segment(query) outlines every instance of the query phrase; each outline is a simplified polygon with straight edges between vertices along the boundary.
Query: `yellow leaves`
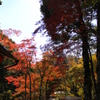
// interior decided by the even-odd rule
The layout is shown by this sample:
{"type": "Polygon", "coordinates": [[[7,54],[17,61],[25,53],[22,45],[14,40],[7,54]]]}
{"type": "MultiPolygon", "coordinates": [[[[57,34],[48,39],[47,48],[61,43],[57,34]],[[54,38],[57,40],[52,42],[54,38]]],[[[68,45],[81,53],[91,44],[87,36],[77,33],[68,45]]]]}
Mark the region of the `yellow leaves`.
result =
{"type": "MultiPolygon", "coordinates": [[[[25,89],[23,88],[17,88],[15,93],[11,95],[13,96],[13,97],[18,95],[22,93],[25,89]]],[[[16,98],[16,100],[17,100],[17,99],[16,98]]]]}
{"type": "Polygon", "coordinates": [[[96,71],[97,61],[96,54],[95,54],[93,55],[92,56],[92,57],[94,68],[96,71]]]}
{"type": "MultiPolygon", "coordinates": [[[[57,58],[53,56],[53,55],[52,51],[47,51],[49,52],[45,52],[43,55],[43,60],[41,60],[41,61],[36,63],[35,71],[36,70],[37,70],[41,78],[42,75],[44,84],[46,81],[52,81],[56,79],[59,79],[60,76],[60,78],[63,77],[66,71],[66,68],[63,66],[55,66],[55,65],[57,62],[57,58]],[[54,59],[55,61],[56,62],[53,61],[54,59]]],[[[64,62],[62,60],[64,59],[61,59],[61,62],[64,62]]]]}
{"type": "Polygon", "coordinates": [[[83,88],[79,88],[78,93],[79,95],[83,94],[83,88]]]}

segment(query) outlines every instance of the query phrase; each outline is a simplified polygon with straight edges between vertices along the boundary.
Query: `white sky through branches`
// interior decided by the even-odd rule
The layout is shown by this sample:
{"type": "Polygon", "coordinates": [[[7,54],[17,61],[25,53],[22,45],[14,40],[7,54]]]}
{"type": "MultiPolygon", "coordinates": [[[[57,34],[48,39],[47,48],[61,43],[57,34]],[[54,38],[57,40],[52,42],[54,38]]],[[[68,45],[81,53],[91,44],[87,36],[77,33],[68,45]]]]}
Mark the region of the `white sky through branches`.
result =
{"type": "MultiPolygon", "coordinates": [[[[40,7],[39,0],[0,0],[2,1],[2,5],[0,5],[0,29],[8,29],[10,28],[22,31],[22,34],[18,37],[12,36],[12,41],[13,39],[16,43],[20,43],[21,40],[25,38],[30,38],[32,36],[32,32],[34,32],[34,31],[38,26],[35,25],[37,21],[39,21],[41,18],[40,7]]],[[[36,40],[36,46],[39,47],[39,46],[44,44],[45,42],[46,44],[46,38],[41,37],[40,35],[36,35],[35,42],[36,40]]],[[[94,25],[96,22],[97,21],[93,21],[94,25]]],[[[40,53],[40,50],[39,51],[40,53]]]]}
{"type": "MultiPolygon", "coordinates": [[[[0,29],[8,29],[10,28],[22,31],[22,34],[18,37],[12,36],[12,41],[13,39],[16,43],[20,43],[21,40],[25,38],[30,38],[32,36],[32,32],[38,27],[35,25],[37,21],[39,21],[41,18],[40,7],[39,0],[0,0],[2,1],[2,5],[0,7],[0,29]]],[[[43,38],[39,35],[37,35],[35,39],[37,46],[38,47],[42,44],[44,44],[46,40],[46,38],[43,38]]]]}

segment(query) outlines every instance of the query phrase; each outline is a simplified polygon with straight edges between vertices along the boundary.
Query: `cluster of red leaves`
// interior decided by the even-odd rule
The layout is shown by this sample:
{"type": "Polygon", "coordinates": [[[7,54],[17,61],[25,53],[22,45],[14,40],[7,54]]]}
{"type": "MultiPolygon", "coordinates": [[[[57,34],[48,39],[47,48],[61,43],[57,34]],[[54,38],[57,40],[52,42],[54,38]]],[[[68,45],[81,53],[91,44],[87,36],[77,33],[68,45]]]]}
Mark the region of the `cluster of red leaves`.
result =
{"type": "MultiPolygon", "coordinates": [[[[34,50],[35,49],[30,46],[32,45],[27,45],[23,44],[26,43],[24,42],[21,44],[19,44],[17,45],[18,51],[13,53],[15,57],[16,56],[18,58],[19,62],[17,65],[7,69],[15,72],[15,74],[19,72],[19,75],[21,71],[22,75],[18,76],[13,76],[15,77],[12,76],[6,77],[6,80],[8,80],[9,85],[12,81],[13,83],[16,87],[16,91],[15,89],[16,92],[12,95],[15,96],[25,91],[25,74],[29,74],[28,73],[29,67],[32,68],[34,68],[34,64],[32,63],[33,57],[32,57],[34,53],[35,50],[34,50]],[[29,48],[27,47],[31,47],[31,50],[29,48]],[[33,48],[33,51],[30,51],[32,50],[33,48]]],[[[29,76],[27,75],[27,79],[26,84],[27,82],[27,87],[26,90],[28,94],[29,92],[29,76]]],[[[36,76],[33,74],[31,74],[32,79],[31,79],[33,83],[34,78],[33,80],[33,78],[36,76]]]]}
{"type": "Polygon", "coordinates": [[[17,88],[19,85],[19,79],[15,78],[11,76],[5,77],[6,80],[8,80],[8,84],[10,84],[12,81],[13,83],[17,88]]]}
{"type": "MultiPolygon", "coordinates": [[[[78,44],[74,41],[70,41],[70,37],[73,37],[73,33],[78,33],[78,34],[85,29],[87,28],[81,23],[82,22],[83,22],[81,18],[80,20],[80,16],[82,16],[81,7],[80,9],[81,1],[82,0],[40,0],[42,1],[41,8],[41,12],[43,13],[44,17],[42,20],[43,21],[41,26],[36,29],[34,33],[37,33],[40,29],[40,31],[44,29],[44,31],[45,29],[44,34],[46,31],[51,38],[52,41],[53,39],[53,43],[51,44],[55,52],[59,54],[61,51],[62,53],[64,49],[68,49],[75,45],[76,44],[78,44]],[[75,24],[78,24],[76,23],[81,24],[83,25],[78,26],[80,27],[75,26],[75,24]],[[54,44],[58,43],[56,44],[59,44],[55,46],[54,44]],[[49,16],[45,16],[48,15],[49,12],[49,16]],[[71,26],[69,25],[73,25],[71,26]],[[74,28],[73,26],[74,25],[74,28]]],[[[72,50],[70,49],[70,51],[74,51],[72,50]]],[[[42,33],[41,31],[40,33],[42,33]]],[[[40,22],[39,23],[40,25],[40,22]]],[[[49,49],[49,46],[48,47],[49,49]]]]}
{"type": "MultiPolygon", "coordinates": [[[[68,1],[62,0],[46,0],[46,4],[48,8],[48,11],[52,12],[51,13],[51,14],[49,18],[44,17],[44,18],[43,20],[46,26],[46,28],[49,33],[52,37],[55,37],[56,34],[54,34],[58,31],[61,31],[65,26],[70,24],[74,22],[79,18],[79,13],[77,12],[77,8],[80,4],[80,1],[78,0],[66,0],[68,1]]],[[[44,4],[43,4],[44,6],[46,5],[44,4]]]]}
{"type": "MultiPolygon", "coordinates": [[[[31,81],[32,79],[31,84],[32,84],[31,89],[32,92],[36,92],[39,86],[39,84],[36,80],[37,77],[38,79],[38,74],[31,73],[31,75],[29,76],[30,75],[27,75],[26,82],[26,89],[27,95],[30,91],[30,77],[31,76],[31,81]]],[[[17,95],[25,92],[25,76],[21,76],[17,78],[16,77],[17,81],[18,79],[19,85],[15,90],[15,93],[11,96],[16,96],[17,95]]],[[[15,83],[14,79],[13,82],[15,83]]]]}
{"type": "Polygon", "coordinates": [[[59,58],[54,56],[52,51],[50,51],[45,53],[44,52],[43,60],[40,62],[36,64],[36,70],[39,70],[40,74],[40,76],[43,76],[44,78],[44,82],[48,81],[52,81],[56,79],[59,79],[60,77],[64,77],[66,73],[66,67],[63,63],[64,58],[60,57],[62,58],[59,58]]]}
{"type": "MultiPolygon", "coordinates": [[[[51,81],[51,82],[58,79],[59,77],[63,77],[65,73],[64,72],[65,68],[64,66],[60,67],[61,63],[63,62],[63,58],[59,58],[59,60],[57,57],[53,57],[53,53],[52,51],[46,52],[44,57],[42,61],[40,61],[38,67],[37,64],[32,63],[33,57],[34,56],[36,56],[35,45],[33,43],[34,39],[33,38],[29,39],[27,39],[23,40],[21,44],[17,44],[12,42],[7,36],[2,33],[1,35],[0,33],[0,42],[4,45],[2,46],[9,47],[8,49],[11,51],[13,51],[12,53],[19,61],[19,63],[15,66],[11,67],[13,68],[9,68],[7,69],[13,72],[18,73],[22,72],[21,73],[21,74],[17,76],[9,76],[4,78],[7,80],[8,80],[8,84],[13,83],[16,87],[15,91],[17,91],[12,95],[15,96],[22,93],[23,92],[25,92],[25,75],[27,75],[26,84],[26,89],[27,93],[29,93],[30,83],[30,76],[32,81],[31,82],[32,86],[31,88],[32,92],[34,92],[38,91],[40,84],[40,79],[41,75],[44,75],[43,82],[46,83],[46,81],[51,81]],[[39,71],[40,71],[40,74],[36,73],[30,73],[29,75],[29,68],[31,68],[35,70],[36,72],[39,71]],[[56,63],[59,62],[60,62],[59,66],[54,64],[53,66],[54,59],[56,63]]],[[[55,84],[52,88],[54,90],[56,88],[55,84]]]]}
{"type": "MultiPolygon", "coordinates": [[[[30,68],[34,68],[34,64],[32,62],[34,54],[35,56],[36,54],[34,42],[34,38],[32,37],[31,39],[27,39],[23,40],[21,44],[17,44],[12,41],[14,40],[9,39],[9,35],[13,35],[14,34],[18,35],[20,31],[10,29],[8,30],[1,31],[0,38],[0,42],[8,51],[12,52],[13,56],[17,58],[19,61],[17,65],[7,69],[8,70],[9,70],[15,73],[15,76],[8,76],[4,78],[8,81],[8,84],[13,83],[16,87],[16,91],[13,95],[13,96],[25,91],[24,86],[25,88],[25,78],[24,80],[25,76],[23,75],[27,74],[29,66],[30,68]],[[21,75],[16,76],[16,73],[18,73],[21,75]]],[[[29,76],[27,76],[27,92],[29,92],[29,76]]],[[[35,74],[34,76],[33,72],[31,75],[32,79],[30,80],[35,80],[33,79],[36,75],[36,77],[39,76],[35,74]]],[[[37,88],[37,85],[35,85],[35,88],[37,88]]],[[[34,90],[33,87],[32,90],[34,90]]],[[[5,58],[7,58],[6,56],[5,58]]]]}

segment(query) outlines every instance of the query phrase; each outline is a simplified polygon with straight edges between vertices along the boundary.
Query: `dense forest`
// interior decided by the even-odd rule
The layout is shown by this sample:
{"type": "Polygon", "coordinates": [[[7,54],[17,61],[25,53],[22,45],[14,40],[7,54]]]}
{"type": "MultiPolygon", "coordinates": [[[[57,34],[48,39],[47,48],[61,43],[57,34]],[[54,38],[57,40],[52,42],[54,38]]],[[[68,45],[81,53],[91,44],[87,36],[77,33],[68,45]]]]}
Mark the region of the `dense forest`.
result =
{"type": "MultiPolygon", "coordinates": [[[[7,53],[5,53],[0,50],[0,100],[50,100],[48,99],[62,100],[66,97],[79,97],[83,100],[100,100],[100,0],[40,0],[40,10],[43,15],[41,20],[37,22],[38,28],[33,32],[33,36],[29,39],[25,39],[19,44],[15,43],[11,38],[10,40],[10,35],[14,34],[19,35],[21,31],[11,29],[5,30],[0,29],[0,47],[1,47],[11,54],[9,57],[7,53]],[[44,35],[46,34],[49,39],[49,43],[40,48],[43,52],[41,61],[37,59],[37,53],[36,46],[34,42],[34,36],[38,33],[44,35]],[[91,22],[95,20],[98,22],[96,26],[91,22]],[[2,53],[4,54],[2,57],[2,53]]],[[[0,4],[2,4],[1,0],[0,4]]]]}

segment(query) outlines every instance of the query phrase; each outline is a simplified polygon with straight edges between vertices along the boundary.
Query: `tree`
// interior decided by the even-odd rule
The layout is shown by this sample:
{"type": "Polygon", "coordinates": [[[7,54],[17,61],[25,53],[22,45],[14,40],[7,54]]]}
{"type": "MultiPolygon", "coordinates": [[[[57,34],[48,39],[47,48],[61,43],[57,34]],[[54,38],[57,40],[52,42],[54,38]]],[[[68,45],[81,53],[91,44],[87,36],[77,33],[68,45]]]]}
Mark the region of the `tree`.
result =
{"type": "MultiPolygon", "coordinates": [[[[85,17],[87,17],[83,14],[86,12],[88,13],[88,11],[89,10],[85,10],[85,8],[82,8],[82,7],[84,3],[83,1],[79,0],[70,1],[66,1],[62,0],[63,1],[52,0],[54,1],[48,0],[41,0],[41,12],[42,12],[44,16],[42,20],[44,23],[44,25],[42,25],[34,32],[37,32],[40,28],[40,30],[45,29],[46,29],[47,32],[50,37],[51,35],[51,39],[54,41],[58,41],[56,47],[56,51],[57,53],[59,49],[60,53],[62,49],[62,51],[65,49],[72,48],[70,47],[77,43],[77,42],[71,40],[71,37],[73,37],[73,35],[79,34],[81,38],[82,44],[82,52],[83,60],[84,74],[84,99],[87,100],[91,100],[91,90],[92,84],[91,77],[91,73],[89,65],[89,56],[88,49],[89,51],[88,36],[88,31],[90,27],[84,22],[86,22],[88,18],[86,20],[85,17]],[[74,34],[75,33],[77,34],[74,34]]],[[[88,9],[88,7],[86,8],[88,9]]]]}
{"type": "MultiPolygon", "coordinates": [[[[98,97],[96,97],[100,99],[100,1],[98,0],[97,5],[97,83],[98,93],[98,97]]],[[[98,99],[97,98],[97,100],[98,100],[98,99]]]]}
{"type": "Polygon", "coordinates": [[[9,49],[11,45],[14,45],[15,44],[12,40],[8,38],[8,36],[3,33],[2,32],[1,30],[0,37],[0,53],[3,53],[1,54],[5,57],[4,58],[3,62],[0,62],[0,89],[1,87],[0,92],[0,98],[3,99],[7,99],[11,100],[12,96],[11,98],[11,93],[13,93],[15,89],[14,85],[12,84],[8,85],[10,84],[7,84],[7,80],[4,78],[8,75],[10,75],[10,71],[9,73],[6,68],[5,67],[5,66],[10,67],[16,64],[13,63],[16,62],[17,65],[17,62],[16,61],[18,60],[10,53],[14,51],[12,50],[14,49],[9,49]],[[9,42],[8,43],[8,44],[5,43],[9,42]],[[6,38],[6,42],[5,40],[6,38]],[[10,52],[8,51],[10,50],[10,52]]]}
{"type": "Polygon", "coordinates": [[[0,53],[4,56],[6,56],[13,59],[13,61],[14,59],[17,64],[18,60],[10,53],[12,52],[16,49],[14,48],[15,46],[14,40],[13,42],[10,38],[9,40],[9,38],[6,34],[5,35],[1,29],[0,38],[0,53]]]}
{"type": "Polygon", "coordinates": [[[100,80],[99,82],[100,78],[99,75],[100,77],[100,70],[99,72],[100,66],[100,62],[99,64],[100,58],[100,48],[99,50],[100,46],[100,38],[99,40],[100,36],[100,0],[95,0],[97,1],[93,0],[92,1],[91,3],[91,0],[87,0],[89,1],[86,1],[86,5],[88,6],[92,6],[94,10],[94,13],[95,11],[97,18],[96,16],[97,22],[97,38],[96,36],[97,40],[97,95],[96,100],[100,99],[100,90],[99,85],[100,87],[100,80]]]}
{"type": "Polygon", "coordinates": [[[43,59],[40,61],[36,63],[36,69],[37,75],[38,73],[40,78],[39,82],[40,86],[39,87],[39,100],[42,100],[44,98],[47,100],[51,97],[49,96],[52,95],[57,87],[58,87],[61,82],[61,78],[64,77],[66,69],[66,68],[62,62],[64,61],[62,60],[58,62],[57,63],[58,59],[58,58],[53,55],[52,51],[47,51],[49,52],[45,52],[43,55],[43,59]],[[59,65],[57,64],[59,63],[59,65]]]}
{"type": "Polygon", "coordinates": [[[17,65],[12,68],[8,69],[9,70],[15,73],[15,76],[9,76],[5,78],[8,80],[8,83],[14,82],[13,83],[16,87],[16,92],[12,95],[15,97],[21,94],[21,93],[25,93],[25,98],[26,100],[28,96],[29,98],[29,95],[26,94],[30,91],[30,99],[31,100],[31,89],[32,91],[31,86],[31,80],[32,80],[31,78],[33,74],[31,73],[31,69],[32,69],[34,68],[31,68],[35,66],[32,66],[33,62],[33,56],[35,52],[35,47],[33,43],[31,42],[33,42],[33,38],[29,39],[27,39],[23,40],[21,44],[16,44],[17,50],[17,54],[15,51],[14,55],[18,56],[19,61],[18,65],[17,65]],[[28,83],[30,79],[30,87],[28,87],[28,83]],[[24,84],[23,82],[24,80],[24,84]]]}
{"type": "Polygon", "coordinates": [[[84,68],[82,67],[83,65],[82,58],[78,58],[78,60],[76,61],[74,56],[71,56],[71,59],[69,58],[70,56],[67,57],[68,63],[70,66],[67,71],[66,74],[67,86],[69,90],[70,87],[70,91],[67,92],[69,92],[68,95],[70,94],[74,94],[76,96],[81,96],[82,98],[83,94],[83,89],[84,83],[83,85],[84,81],[84,68]]]}

